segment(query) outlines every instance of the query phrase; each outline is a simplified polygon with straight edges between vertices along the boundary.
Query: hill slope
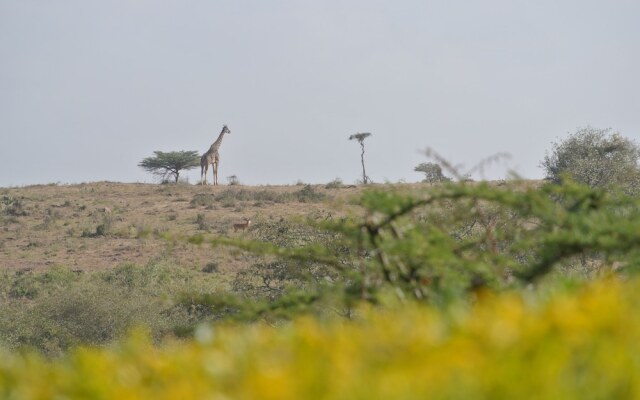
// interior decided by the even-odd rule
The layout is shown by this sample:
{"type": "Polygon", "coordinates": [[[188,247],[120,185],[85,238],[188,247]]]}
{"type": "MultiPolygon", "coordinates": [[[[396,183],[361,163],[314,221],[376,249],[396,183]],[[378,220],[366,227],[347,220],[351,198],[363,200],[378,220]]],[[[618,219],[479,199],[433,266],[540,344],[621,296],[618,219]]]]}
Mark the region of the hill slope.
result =
{"type": "Polygon", "coordinates": [[[338,215],[339,204],[361,190],[357,188],[327,189],[322,186],[272,186],[258,187],[230,186],[164,185],[99,182],[74,185],[43,185],[0,189],[0,268],[19,270],[37,270],[56,265],[84,271],[103,269],[129,263],[142,265],[161,257],[178,266],[193,268],[202,268],[212,261],[224,269],[241,267],[250,261],[229,252],[191,245],[181,240],[167,240],[167,237],[188,236],[196,234],[256,237],[256,231],[278,221],[305,218],[325,218],[338,215]],[[250,218],[253,225],[245,232],[234,232],[232,224],[242,222],[243,218],[250,218]]]}

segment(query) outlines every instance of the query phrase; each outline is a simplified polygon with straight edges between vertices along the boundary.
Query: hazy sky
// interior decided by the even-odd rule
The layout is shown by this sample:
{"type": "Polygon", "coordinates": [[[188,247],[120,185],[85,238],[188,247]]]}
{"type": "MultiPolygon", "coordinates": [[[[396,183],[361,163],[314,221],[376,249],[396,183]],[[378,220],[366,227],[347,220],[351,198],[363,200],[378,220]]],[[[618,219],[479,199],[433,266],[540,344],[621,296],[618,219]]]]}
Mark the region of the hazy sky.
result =
{"type": "MultiPolygon", "coordinates": [[[[225,123],[232,130],[221,146],[220,182],[233,174],[246,184],[324,183],[339,177],[350,184],[360,177],[360,147],[347,137],[355,132],[372,132],[366,143],[367,174],[376,182],[421,179],[412,168],[427,160],[420,152],[429,146],[453,162],[469,167],[496,152],[509,152],[513,159],[488,172],[487,179],[504,178],[509,167],[529,179],[542,177],[538,164],[553,142],[581,126],[610,127],[637,141],[640,129],[640,0],[510,0],[459,1],[295,0],[0,0],[0,187],[52,182],[75,183],[102,180],[151,183],[154,179],[136,165],[154,151],[207,150],[225,123]]],[[[188,172],[191,183],[199,180],[199,169],[188,172]]]]}

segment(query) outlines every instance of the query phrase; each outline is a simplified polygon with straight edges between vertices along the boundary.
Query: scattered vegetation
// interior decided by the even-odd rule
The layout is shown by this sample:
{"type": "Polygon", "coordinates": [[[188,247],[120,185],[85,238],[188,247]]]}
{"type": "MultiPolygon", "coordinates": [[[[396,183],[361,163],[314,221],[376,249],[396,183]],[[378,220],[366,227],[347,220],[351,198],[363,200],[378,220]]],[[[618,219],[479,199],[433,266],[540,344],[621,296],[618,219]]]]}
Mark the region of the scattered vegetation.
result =
{"type": "MultiPolygon", "coordinates": [[[[48,354],[57,354],[78,343],[105,344],[140,323],[150,328],[154,337],[191,335],[199,322],[222,319],[282,321],[297,317],[298,313],[351,315],[361,302],[380,306],[409,301],[443,307],[482,291],[501,291],[522,288],[532,283],[554,282],[562,277],[583,280],[608,272],[632,274],[640,264],[640,237],[636,228],[640,223],[640,205],[637,198],[615,195],[574,183],[532,185],[513,181],[502,185],[447,183],[412,189],[384,187],[365,191],[357,201],[357,211],[348,217],[335,218],[323,212],[306,221],[257,218],[248,240],[216,234],[205,240],[217,245],[230,245],[250,252],[233,255],[248,260],[248,265],[229,274],[216,259],[208,261],[196,271],[154,261],[143,268],[130,263],[104,273],[77,274],[68,270],[49,270],[45,276],[35,272],[4,274],[2,280],[4,312],[0,342],[11,348],[32,346],[48,354]],[[203,283],[211,279],[219,280],[213,291],[203,283]],[[85,324],[98,330],[84,332],[85,324]],[[203,285],[196,284],[196,276],[201,276],[203,285]],[[92,310],[87,315],[78,308],[92,310]]],[[[269,191],[229,190],[193,196],[192,205],[203,206],[229,198],[255,201],[269,191]]],[[[294,202],[322,201],[324,195],[309,185],[297,190],[279,193],[294,202]]],[[[208,218],[200,211],[190,223],[200,230],[210,232],[208,218]]],[[[162,235],[162,228],[152,228],[148,235],[162,235]]]]}
{"type": "MultiPolygon", "coordinates": [[[[430,187],[421,192],[371,190],[364,193],[360,201],[364,211],[361,217],[319,222],[317,230],[325,236],[316,236],[307,243],[283,242],[281,238],[291,238],[285,225],[277,229],[274,236],[258,232],[260,240],[242,241],[216,237],[211,243],[237,246],[250,251],[282,257],[297,266],[296,273],[306,273],[309,264],[321,272],[320,278],[308,272],[310,285],[302,287],[296,274],[291,275],[290,291],[282,289],[289,284],[282,277],[292,270],[287,263],[259,264],[249,275],[260,282],[251,281],[246,285],[251,291],[262,290],[289,298],[297,296],[310,300],[307,308],[322,313],[328,303],[335,304],[335,293],[340,293],[341,309],[349,309],[351,305],[362,301],[381,305],[394,298],[398,301],[414,301],[445,305],[478,290],[502,290],[521,287],[543,280],[548,276],[570,276],[583,279],[608,271],[635,271],[640,263],[639,242],[640,204],[637,198],[610,195],[604,191],[570,183],[559,185],[549,183],[538,187],[522,187],[517,183],[501,186],[493,186],[485,183],[469,184],[462,182],[430,187]]],[[[272,304],[258,309],[259,316],[274,308],[272,304]]],[[[279,308],[275,311],[280,315],[287,311],[279,308]]],[[[294,303],[288,302],[280,305],[286,307],[294,303]]],[[[252,304],[247,310],[256,312],[252,304]]]]}
{"type": "Polygon", "coordinates": [[[292,192],[279,192],[267,190],[258,191],[245,189],[229,189],[216,193],[218,194],[202,193],[196,194],[191,201],[191,206],[204,207],[212,207],[226,204],[232,206],[239,202],[267,202],[278,203],[299,202],[306,203],[319,202],[324,200],[328,197],[323,193],[319,192],[310,185],[305,185],[303,188],[292,192]]]}

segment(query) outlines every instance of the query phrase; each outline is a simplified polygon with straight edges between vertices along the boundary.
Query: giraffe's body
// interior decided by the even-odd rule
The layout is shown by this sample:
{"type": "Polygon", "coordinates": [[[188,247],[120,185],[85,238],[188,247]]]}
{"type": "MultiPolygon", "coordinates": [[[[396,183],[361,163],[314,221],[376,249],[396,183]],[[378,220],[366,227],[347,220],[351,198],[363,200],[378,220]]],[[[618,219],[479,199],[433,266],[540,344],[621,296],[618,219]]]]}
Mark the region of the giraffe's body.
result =
{"type": "Polygon", "coordinates": [[[203,154],[201,158],[201,184],[203,185],[207,184],[206,176],[207,176],[209,164],[212,166],[213,180],[213,185],[218,185],[218,172],[219,160],[220,160],[218,151],[220,147],[225,133],[230,133],[230,131],[226,125],[224,125],[221,132],[218,137],[216,141],[212,144],[208,151],[203,154]]]}

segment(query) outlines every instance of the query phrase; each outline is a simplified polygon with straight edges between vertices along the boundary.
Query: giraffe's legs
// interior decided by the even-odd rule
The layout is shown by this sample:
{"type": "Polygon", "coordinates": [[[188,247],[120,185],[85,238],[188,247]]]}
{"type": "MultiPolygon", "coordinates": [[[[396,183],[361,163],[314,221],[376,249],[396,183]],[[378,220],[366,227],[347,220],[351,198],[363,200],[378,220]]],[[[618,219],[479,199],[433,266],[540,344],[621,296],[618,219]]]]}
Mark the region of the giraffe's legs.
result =
{"type": "Polygon", "coordinates": [[[214,185],[218,185],[218,162],[216,161],[214,161],[213,165],[212,163],[213,168],[214,180],[214,185]]]}
{"type": "Polygon", "coordinates": [[[206,178],[208,171],[208,164],[205,164],[201,166],[201,185],[207,185],[207,178],[206,178]]]}

